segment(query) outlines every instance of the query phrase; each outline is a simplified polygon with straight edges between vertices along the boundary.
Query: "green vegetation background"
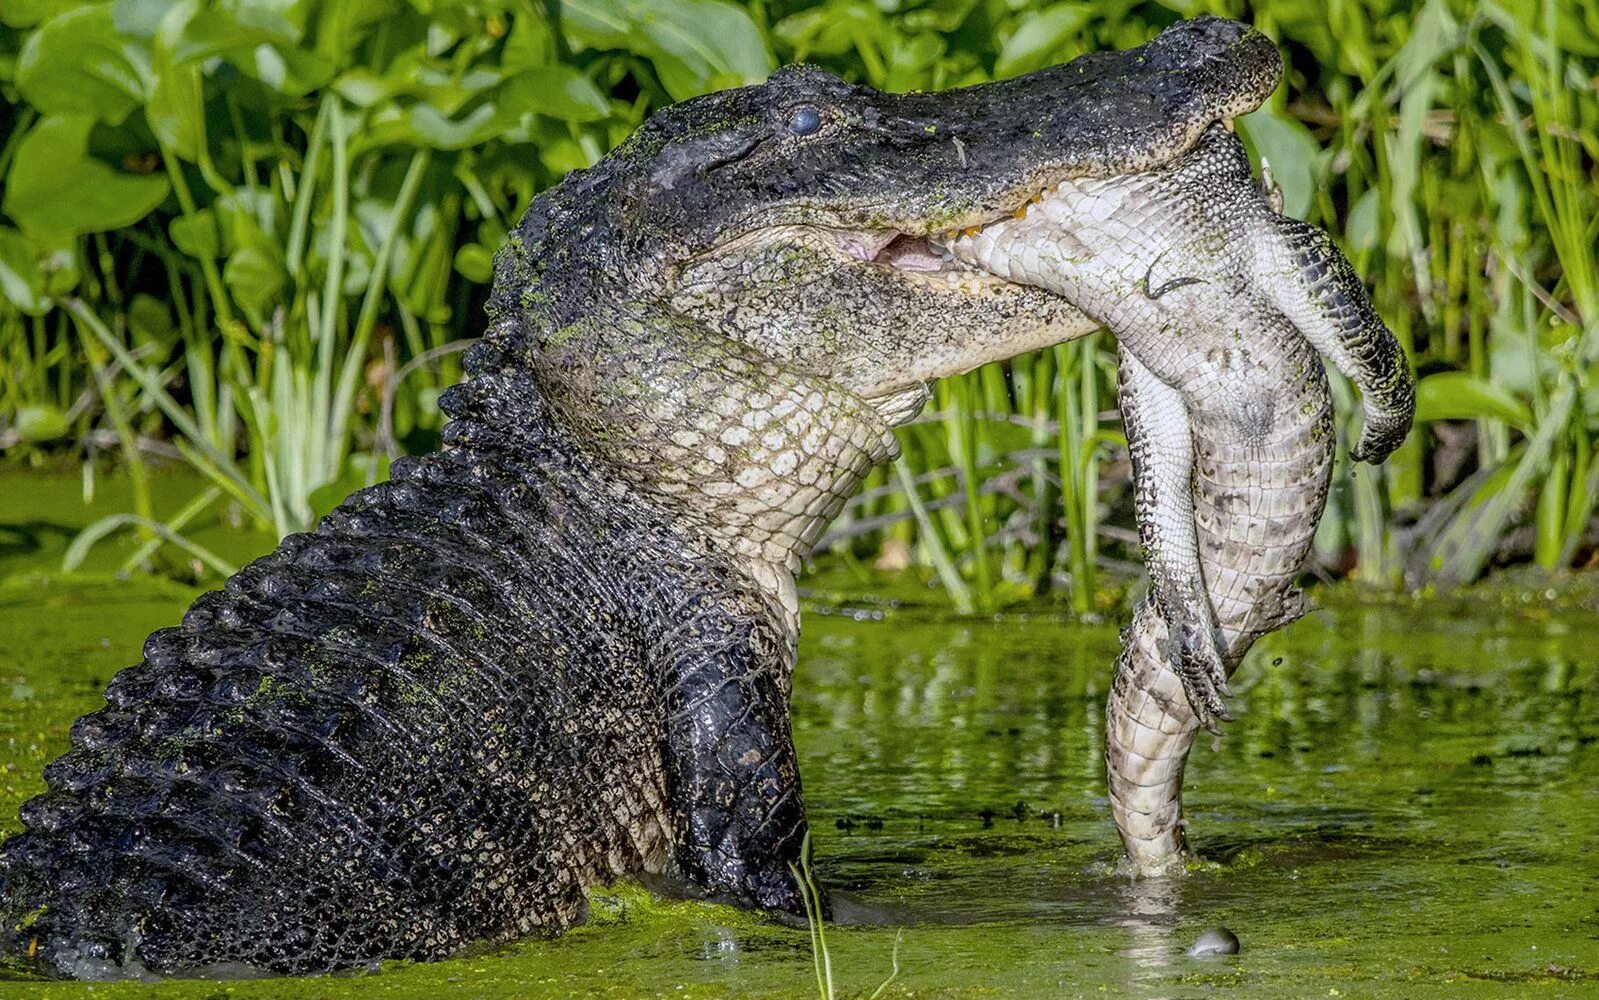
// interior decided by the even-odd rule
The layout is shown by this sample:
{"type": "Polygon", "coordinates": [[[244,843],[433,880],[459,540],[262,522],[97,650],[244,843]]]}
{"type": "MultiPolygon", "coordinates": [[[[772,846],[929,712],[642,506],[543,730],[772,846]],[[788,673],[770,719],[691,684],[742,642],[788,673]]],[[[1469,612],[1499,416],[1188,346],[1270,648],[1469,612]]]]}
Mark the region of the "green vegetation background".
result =
{"type": "MultiPolygon", "coordinates": [[[[1096,49],[1135,46],[1178,18],[1209,12],[1251,21],[1282,45],[1289,73],[1268,106],[1238,123],[1253,152],[1269,159],[1289,210],[1335,232],[1422,373],[1419,432],[1382,470],[1342,468],[1317,551],[1321,569],[1385,585],[1468,581],[1499,562],[1531,560],[1548,569],[1589,563],[1599,482],[1599,393],[1589,373],[1599,354],[1599,4],[1592,0],[1335,0],[1034,2],[1021,0],[348,0],[4,0],[0,15],[0,445],[14,462],[115,467],[130,476],[127,509],[90,527],[68,559],[115,532],[139,537],[126,564],[219,573],[227,563],[185,537],[185,527],[223,511],[281,534],[308,526],[347,491],[383,475],[389,457],[430,447],[440,426],[437,392],[459,377],[458,349],[478,333],[491,256],[536,192],[595,160],[662,104],[762,78],[781,62],[808,60],[883,89],[937,89],[1022,73],[1096,49]],[[158,520],[150,479],[174,459],[200,472],[204,486],[158,520]]],[[[942,383],[926,417],[904,431],[905,461],[878,474],[829,540],[841,566],[911,566],[967,610],[1053,589],[1084,611],[1101,598],[1098,573],[1133,558],[1112,364],[1103,335],[942,383]]]]}

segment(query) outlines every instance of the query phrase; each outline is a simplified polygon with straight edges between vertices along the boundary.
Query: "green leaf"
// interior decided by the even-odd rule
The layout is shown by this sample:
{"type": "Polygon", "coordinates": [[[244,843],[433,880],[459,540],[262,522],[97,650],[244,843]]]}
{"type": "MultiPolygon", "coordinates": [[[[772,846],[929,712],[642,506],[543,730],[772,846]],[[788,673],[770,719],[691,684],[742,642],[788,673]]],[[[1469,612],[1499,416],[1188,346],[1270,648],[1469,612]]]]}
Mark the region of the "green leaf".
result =
{"type": "Polygon", "coordinates": [[[358,47],[371,31],[387,19],[394,16],[399,8],[395,0],[338,0],[321,5],[316,33],[316,47],[319,55],[342,64],[349,64],[357,57],[358,47]]]}
{"type": "Polygon", "coordinates": [[[38,263],[38,250],[32,242],[16,230],[8,227],[0,227],[0,293],[20,311],[29,315],[38,315],[47,311],[51,305],[45,293],[43,279],[38,263]]]}
{"type": "Polygon", "coordinates": [[[198,209],[192,216],[177,216],[168,223],[168,234],[177,248],[192,257],[213,259],[222,256],[222,246],[215,214],[210,208],[198,209]]]}
{"type": "Polygon", "coordinates": [[[1498,419],[1526,432],[1532,425],[1533,416],[1529,408],[1502,387],[1462,372],[1440,372],[1421,379],[1417,386],[1417,408],[1415,419],[1417,423],[1442,420],[1498,419]]]}
{"type": "Polygon", "coordinates": [[[893,30],[885,21],[883,14],[875,6],[855,3],[844,5],[834,2],[823,6],[795,12],[774,26],[772,33],[801,59],[817,56],[832,57],[844,55],[864,43],[891,35],[893,30]]]}
{"type": "Polygon", "coordinates": [[[1005,78],[1029,72],[1051,64],[1066,44],[1081,37],[1085,26],[1093,16],[1093,7],[1082,3],[1062,3],[1026,16],[1003,46],[994,68],[995,78],[1005,78]]]}
{"type": "Polygon", "coordinates": [[[135,346],[154,344],[169,348],[175,340],[178,332],[174,325],[171,311],[165,303],[151,295],[144,293],[136,293],[127,309],[127,324],[135,346]]]}
{"type": "Polygon", "coordinates": [[[1363,252],[1376,249],[1379,239],[1380,189],[1373,187],[1364,192],[1349,210],[1345,227],[1345,243],[1352,252],[1363,252]]]}
{"type": "Polygon", "coordinates": [[[492,252],[480,244],[473,243],[462,246],[456,253],[454,264],[456,271],[472,283],[483,285],[491,282],[493,273],[492,252]]]}
{"type": "Polygon", "coordinates": [[[183,0],[114,0],[112,7],[114,26],[117,32],[125,36],[147,39],[156,37],[163,19],[171,9],[183,0]]]}
{"type": "Polygon", "coordinates": [[[713,90],[761,81],[775,68],[766,44],[747,11],[725,0],[567,0],[562,5],[562,25],[575,45],[588,48],[628,50],[651,60],[664,87],[675,101],[713,90]]]}
{"type": "Polygon", "coordinates": [[[14,420],[14,428],[23,441],[37,443],[57,439],[67,434],[68,426],[64,413],[56,407],[48,405],[31,405],[21,407],[17,410],[14,420]]]}
{"type": "Polygon", "coordinates": [[[503,108],[514,113],[530,111],[573,122],[590,122],[604,120],[612,114],[611,102],[588,77],[570,66],[552,65],[523,71],[506,82],[501,89],[498,100],[503,108]]]}
{"type": "Polygon", "coordinates": [[[163,145],[182,159],[193,162],[197,160],[206,135],[204,123],[201,118],[203,110],[203,86],[198,66],[191,63],[175,63],[160,46],[156,58],[156,82],[145,108],[146,119],[152,131],[163,145]]]}
{"type": "Polygon", "coordinates": [[[554,34],[549,24],[543,17],[516,17],[502,47],[500,65],[502,70],[511,73],[525,69],[549,65],[557,62],[559,55],[554,34]]]}
{"type": "Polygon", "coordinates": [[[51,19],[29,36],[17,61],[16,82],[23,98],[41,111],[61,115],[88,115],[112,125],[119,124],[145,99],[149,89],[149,56],[142,46],[119,35],[114,27],[112,9],[107,4],[77,8],[51,19]]]}
{"type": "Polygon", "coordinates": [[[19,28],[32,27],[76,5],[80,0],[6,0],[0,7],[0,23],[19,28]]]}
{"type": "Polygon", "coordinates": [[[452,120],[428,104],[419,104],[412,107],[409,116],[411,126],[417,136],[428,146],[442,150],[456,150],[488,141],[499,133],[503,124],[493,103],[484,103],[460,119],[452,120]]]}
{"type": "Polygon", "coordinates": [[[165,199],[170,188],[165,177],[130,175],[114,169],[86,154],[88,137],[94,123],[88,116],[49,116],[40,120],[21,141],[6,180],[6,190],[0,208],[31,236],[75,235],[125,228],[145,217],[165,199]]]}
{"type": "Polygon", "coordinates": [[[281,247],[275,242],[258,233],[257,238],[249,240],[232,252],[224,269],[223,276],[233,298],[244,310],[256,315],[264,314],[288,282],[281,247]]]}

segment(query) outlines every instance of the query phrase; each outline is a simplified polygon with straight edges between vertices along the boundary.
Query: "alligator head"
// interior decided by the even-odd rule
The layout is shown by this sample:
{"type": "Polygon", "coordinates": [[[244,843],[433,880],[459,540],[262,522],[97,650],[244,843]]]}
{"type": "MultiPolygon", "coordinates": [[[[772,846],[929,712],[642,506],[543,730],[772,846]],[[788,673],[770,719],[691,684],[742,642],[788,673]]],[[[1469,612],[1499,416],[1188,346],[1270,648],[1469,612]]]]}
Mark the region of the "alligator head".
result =
{"type": "Polygon", "coordinates": [[[498,258],[490,344],[514,350],[534,375],[559,427],[715,545],[738,554],[793,618],[792,572],[869,468],[895,452],[892,428],[919,412],[930,381],[1088,333],[1099,326],[1050,290],[1013,282],[940,252],[944,237],[1009,218],[1064,181],[1147,170],[1181,157],[1215,123],[1254,109],[1276,85],[1281,60],[1268,38],[1238,23],[1203,18],[1177,24],[1141,48],[1088,56],[1016,79],[936,93],[887,94],[805,67],[786,68],[761,85],[706,95],[660,111],[606,159],[539,198],[498,258]]]}

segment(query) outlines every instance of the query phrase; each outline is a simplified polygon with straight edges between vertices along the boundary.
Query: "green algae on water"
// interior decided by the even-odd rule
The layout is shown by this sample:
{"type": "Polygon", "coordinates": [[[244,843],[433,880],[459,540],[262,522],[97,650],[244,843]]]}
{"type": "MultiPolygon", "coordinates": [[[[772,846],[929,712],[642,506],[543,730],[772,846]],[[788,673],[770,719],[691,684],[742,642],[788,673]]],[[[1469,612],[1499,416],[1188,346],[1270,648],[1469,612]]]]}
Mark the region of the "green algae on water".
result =
{"type": "MultiPolygon", "coordinates": [[[[866,995],[888,977],[897,932],[904,928],[890,997],[1052,996],[1473,997],[1599,995],[1599,681],[1595,617],[1583,599],[1345,603],[1334,593],[1325,608],[1261,643],[1236,682],[1238,719],[1214,749],[1201,744],[1189,764],[1188,803],[1197,862],[1182,880],[1134,883],[1115,872],[1116,840],[1103,797],[1103,706],[1118,638],[1114,626],[1073,624],[1044,614],[950,621],[927,613],[809,614],[795,684],[795,726],[813,827],[817,876],[851,924],[830,928],[827,939],[839,996],[866,995]],[[1194,959],[1183,954],[1203,929],[1228,926],[1243,942],[1241,955],[1194,959]]],[[[596,894],[589,923],[569,933],[432,964],[391,964],[372,974],[255,982],[98,985],[0,982],[2,997],[402,997],[803,997],[816,990],[808,932],[719,906],[661,899],[629,883],[596,894]]],[[[0,832],[15,832],[19,803],[41,789],[40,769],[65,747],[72,719],[99,706],[108,677],[137,658],[147,632],[176,622],[196,591],[143,577],[59,576],[43,561],[0,564],[0,728],[0,832]]],[[[0,513],[6,534],[60,516],[60,504],[0,513]]]]}

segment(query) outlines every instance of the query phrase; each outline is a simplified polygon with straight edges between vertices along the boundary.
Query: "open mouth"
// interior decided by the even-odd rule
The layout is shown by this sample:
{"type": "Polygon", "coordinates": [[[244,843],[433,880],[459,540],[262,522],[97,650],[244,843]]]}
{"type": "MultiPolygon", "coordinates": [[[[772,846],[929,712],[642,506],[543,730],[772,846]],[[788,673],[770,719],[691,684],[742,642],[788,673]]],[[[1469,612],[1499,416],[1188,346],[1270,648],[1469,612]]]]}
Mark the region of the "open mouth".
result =
{"type": "MultiPolygon", "coordinates": [[[[860,261],[923,277],[944,277],[956,284],[985,278],[1004,281],[991,273],[957,258],[949,248],[960,239],[973,237],[988,227],[1010,219],[1023,220],[1036,207],[1057,197],[1064,186],[1101,179],[1090,176],[1085,178],[1065,178],[1041,184],[1029,198],[1019,201],[1014,209],[996,213],[991,217],[961,228],[932,235],[916,235],[895,231],[847,231],[839,233],[839,246],[846,254],[860,261]]],[[[1157,171],[1178,161],[1191,150],[1186,150],[1166,162],[1146,165],[1141,171],[1157,171]]],[[[1227,117],[1216,122],[1230,134],[1234,132],[1233,118],[1227,117]]]]}
{"type": "Polygon", "coordinates": [[[991,272],[962,260],[951,253],[949,246],[962,236],[973,236],[988,226],[1009,218],[1022,219],[1034,206],[1045,201],[1052,188],[1039,191],[1012,212],[1002,213],[981,223],[933,236],[917,235],[894,231],[866,231],[844,232],[839,235],[839,247],[848,255],[865,263],[892,269],[918,278],[941,279],[952,285],[965,285],[975,281],[1005,284],[1004,280],[991,272]]]}
{"type": "Polygon", "coordinates": [[[891,231],[844,233],[840,240],[841,249],[850,256],[865,263],[892,269],[918,278],[941,279],[951,284],[962,284],[974,281],[1003,282],[991,273],[954,257],[946,248],[946,240],[891,231]]]}

